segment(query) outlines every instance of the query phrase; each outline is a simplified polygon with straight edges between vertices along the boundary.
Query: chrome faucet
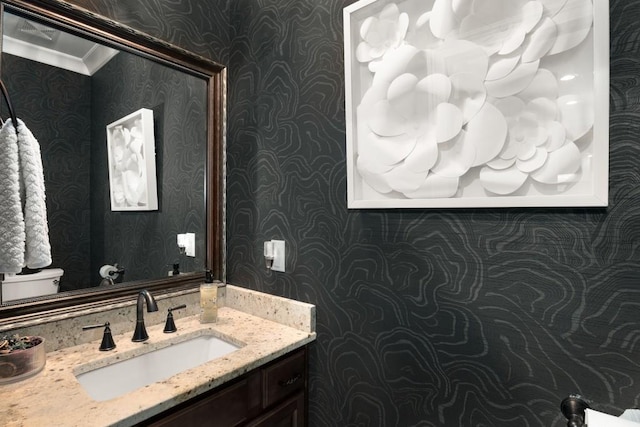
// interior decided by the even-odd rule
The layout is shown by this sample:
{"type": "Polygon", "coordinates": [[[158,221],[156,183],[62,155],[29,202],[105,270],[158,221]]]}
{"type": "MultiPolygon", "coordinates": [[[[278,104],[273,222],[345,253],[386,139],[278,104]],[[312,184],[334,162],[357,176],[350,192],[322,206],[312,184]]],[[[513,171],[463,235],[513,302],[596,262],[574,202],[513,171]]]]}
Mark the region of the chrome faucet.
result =
{"type": "Polygon", "coordinates": [[[139,292],[137,300],[136,323],[134,334],[132,340],[134,342],[140,342],[145,341],[149,338],[144,324],[143,309],[144,302],[146,299],[147,308],[147,312],[153,312],[158,311],[157,303],[151,294],[147,290],[143,290],[139,292]]]}

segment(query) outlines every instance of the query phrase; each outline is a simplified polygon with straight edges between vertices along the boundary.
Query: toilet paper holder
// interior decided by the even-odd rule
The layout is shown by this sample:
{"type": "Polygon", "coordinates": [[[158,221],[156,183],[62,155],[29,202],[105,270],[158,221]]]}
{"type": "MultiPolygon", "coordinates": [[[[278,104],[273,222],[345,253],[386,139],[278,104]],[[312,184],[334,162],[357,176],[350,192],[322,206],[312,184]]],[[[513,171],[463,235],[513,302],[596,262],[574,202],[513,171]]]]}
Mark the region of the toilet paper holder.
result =
{"type": "Polygon", "coordinates": [[[588,402],[581,396],[577,394],[572,394],[562,400],[560,408],[563,414],[568,420],[567,427],[585,427],[585,411],[590,408],[588,402]]]}

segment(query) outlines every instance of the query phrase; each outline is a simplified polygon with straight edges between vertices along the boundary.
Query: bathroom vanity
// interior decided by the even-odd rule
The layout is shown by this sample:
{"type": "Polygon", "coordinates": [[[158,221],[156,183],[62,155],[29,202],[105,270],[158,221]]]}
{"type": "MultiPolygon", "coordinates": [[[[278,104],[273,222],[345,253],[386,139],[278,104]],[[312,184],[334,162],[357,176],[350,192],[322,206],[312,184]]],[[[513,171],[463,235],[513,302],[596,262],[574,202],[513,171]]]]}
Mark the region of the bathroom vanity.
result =
{"type": "Polygon", "coordinates": [[[307,378],[307,348],[303,347],[264,366],[256,369],[229,383],[166,411],[141,425],[155,427],[178,427],[207,425],[212,423],[217,426],[233,426],[240,425],[255,426],[306,426],[307,378]]]}
{"type": "MultiPolygon", "coordinates": [[[[110,351],[98,351],[102,331],[96,331],[92,341],[48,351],[45,369],[33,378],[0,387],[4,397],[0,402],[0,418],[5,426],[86,426],[89,420],[91,426],[204,426],[203,420],[219,427],[239,425],[259,426],[276,425],[304,425],[307,396],[308,346],[315,338],[315,306],[291,300],[227,285],[217,324],[201,324],[196,313],[198,292],[164,298],[157,295],[160,316],[146,316],[149,340],[141,343],[131,341],[134,304],[117,308],[99,315],[98,321],[112,319],[111,325],[117,348],[110,351]],[[180,348],[179,344],[202,336],[213,336],[234,345],[237,349],[172,376],[129,391],[125,390],[103,399],[93,397],[79,381],[78,376],[84,373],[111,367],[120,362],[142,357],[171,347],[180,348]],[[183,315],[175,314],[177,333],[163,333],[166,310],[185,301],[188,308],[183,315]],[[120,323],[119,318],[127,318],[128,324],[120,323]]],[[[79,336],[79,325],[87,320],[65,319],[68,334],[79,336]]],[[[97,385],[131,381],[134,375],[113,375],[97,385]]],[[[42,334],[52,347],[65,339],[45,330],[42,334]]],[[[162,361],[168,366],[182,358],[179,352],[162,361]]],[[[60,333],[60,322],[50,326],[60,333]]]]}

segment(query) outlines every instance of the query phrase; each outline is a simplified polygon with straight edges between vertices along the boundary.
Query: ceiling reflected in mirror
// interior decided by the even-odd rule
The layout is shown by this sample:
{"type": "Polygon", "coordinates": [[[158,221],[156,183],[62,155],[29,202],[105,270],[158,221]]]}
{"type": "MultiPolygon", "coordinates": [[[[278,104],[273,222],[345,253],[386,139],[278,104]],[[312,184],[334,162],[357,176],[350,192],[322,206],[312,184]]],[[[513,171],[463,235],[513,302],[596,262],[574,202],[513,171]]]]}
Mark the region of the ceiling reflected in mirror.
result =
{"type": "Polygon", "coordinates": [[[25,18],[5,12],[3,24],[3,40],[2,51],[6,53],[85,75],[91,76],[119,52],[117,50],[97,43],[25,18]]]}

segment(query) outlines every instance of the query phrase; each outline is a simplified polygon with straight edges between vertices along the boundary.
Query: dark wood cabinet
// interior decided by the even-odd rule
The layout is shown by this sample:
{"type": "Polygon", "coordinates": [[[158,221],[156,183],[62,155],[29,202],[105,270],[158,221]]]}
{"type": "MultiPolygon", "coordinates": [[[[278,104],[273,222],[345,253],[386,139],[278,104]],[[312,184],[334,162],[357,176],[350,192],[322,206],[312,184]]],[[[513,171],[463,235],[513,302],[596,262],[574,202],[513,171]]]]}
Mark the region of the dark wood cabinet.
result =
{"type": "Polygon", "coordinates": [[[156,427],[200,427],[204,426],[227,427],[245,426],[250,427],[302,427],[306,425],[308,379],[307,368],[308,361],[307,348],[303,347],[224,385],[164,412],[141,425],[156,427]]]}
{"type": "Polygon", "coordinates": [[[278,406],[248,423],[246,427],[301,427],[305,425],[305,405],[306,399],[304,391],[288,399],[278,406]]]}

